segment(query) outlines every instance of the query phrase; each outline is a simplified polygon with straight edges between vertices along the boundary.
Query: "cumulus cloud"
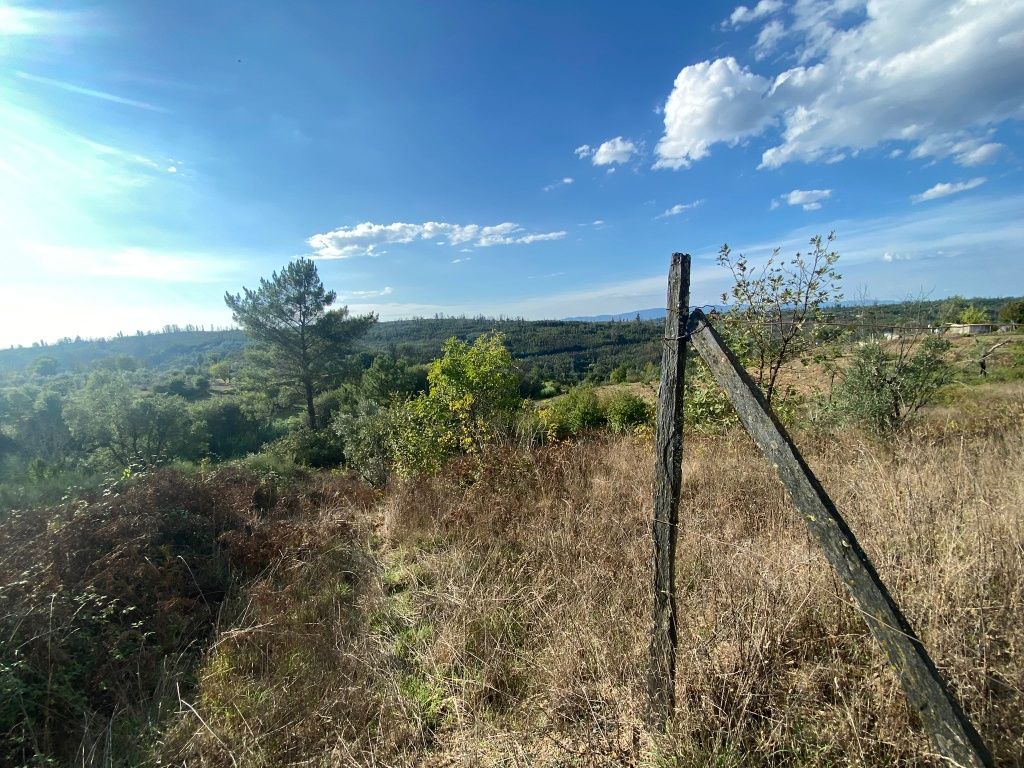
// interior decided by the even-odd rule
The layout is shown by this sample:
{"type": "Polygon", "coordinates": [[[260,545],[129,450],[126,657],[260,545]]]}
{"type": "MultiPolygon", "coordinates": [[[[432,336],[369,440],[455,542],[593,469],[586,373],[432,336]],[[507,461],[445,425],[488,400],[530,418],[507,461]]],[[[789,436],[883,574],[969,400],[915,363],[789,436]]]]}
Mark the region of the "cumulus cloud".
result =
{"type": "Polygon", "coordinates": [[[708,155],[712,144],[723,142],[734,145],[744,138],[762,132],[774,119],[771,109],[766,108],[765,94],[770,85],[768,80],[739,65],[735,58],[727,57],[713,62],[707,61],[685,67],[676,78],[674,87],[664,107],[665,132],[656,149],[658,157],[654,168],[674,168],[689,167],[693,162],[708,155]]]}
{"type": "Polygon", "coordinates": [[[595,150],[585,144],[574,151],[581,159],[589,157],[595,166],[603,166],[626,163],[638,150],[636,145],[633,141],[624,139],[621,135],[602,143],[595,150]]]}
{"type": "Polygon", "coordinates": [[[949,183],[951,182],[939,183],[924,192],[911,197],[912,202],[916,203],[949,196],[955,194],[977,188],[986,182],[986,177],[977,177],[964,182],[949,183]]]}
{"type": "MultiPolygon", "coordinates": [[[[682,168],[707,155],[714,144],[733,145],[749,137],[777,131],[776,143],[762,153],[761,168],[775,168],[790,162],[827,160],[890,142],[909,143],[918,157],[950,157],[964,166],[991,161],[1002,147],[979,136],[1004,121],[1024,119],[1024,9],[1023,0],[798,0],[791,9],[789,34],[794,37],[799,64],[769,78],[756,73],[728,57],[687,66],[680,71],[664,106],[664,133],[657,146],[657,167],[682,168]]],[[[759,6],[739,14],[737,24],[750,20],[759,6]]]]}
{"type": "Polygon", "coordinates": [[[729,22],[732,26],[739,26],[763,18],[779,11],[783,6],[782,0],[760,0],[752,9],[742,5],[735,8],[730,15],[729,22]]]}
{"type": "Polygon", "coordinates": [[[523,244],[562,239],[567,235],[565,231],[538,233],[529,233],[521,225],[510,222],[487,226],[472,224],[460,225],[441,222],[376,224],[371,222],[365,222],[354,226],[339,228],[329,232],[311,235],[306,241],[313,250],[313,259],[344,259],[356,256],[382,255],[378,249],[381,244],[406,244],[418,241],[433,241],[441,245],[484,247],[499,245],[523,244]]]}
{"type": "Polygon", "coordinates": [[[806,211],[819,210],[823,201],[831,197],[832,189],[819,189],[805,190],[795,189],[782,197],[789,206],[800,206],[806,211]]]}
{"type": "Polygon", "coordinates": [[[570,185],[574,183],[574,179],[571,177],[566,177],[547,185],[542,190],[548,192],[562,186],[566,186],[570,185]]]}
{"type": "Polygon", "coordinates": [[[674,205],[666,210],[661,214],[660,214],[655,218],[666,218],[675,216],[680,214],[687,210],[695,208],[703,202],[702,200],[697,200],[690,203],[682,203],[674,205]]]}

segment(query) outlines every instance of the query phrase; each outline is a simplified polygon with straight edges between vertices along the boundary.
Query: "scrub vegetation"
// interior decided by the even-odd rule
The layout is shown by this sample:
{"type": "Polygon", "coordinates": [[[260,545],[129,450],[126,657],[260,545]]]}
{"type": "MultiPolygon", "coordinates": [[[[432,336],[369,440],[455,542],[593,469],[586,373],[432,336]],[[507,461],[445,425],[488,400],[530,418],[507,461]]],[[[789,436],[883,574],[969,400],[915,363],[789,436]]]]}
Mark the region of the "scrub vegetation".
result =
{"type": "MultiPolygon", "coordinates": [[[[312,262],[300,261],[227,301],[252,338],[191,329],[150,337],[164,351],[155,356],[83,352],[90,341],[40,349],[5,368],[0,386],[0,764],[17,766],[544,765],[743,766],[936,765],[934,755],[881,652],[704,367],[688,362],[683,503],[680,511],[678,711],[665,734],[644,723],[650,584],[652,443],[659,323],[556,324],[440,318],[392,325],[336,309],[312,262]],[[176,335],[220,339],[207,349],[167,343],[176,335]]],[[[894,305],[837,305],[840,277],[830,239],[815,238],[808,253],[759,272],[724,248],[721,262],[737,276],[736,304],[709,314],[767,393],[1000,762],[1024,762],[1024,629],[1024,336],[1014,330],[958,337],[928,327],[982,313],[990,324],[1011,323],[1020,302],[955,299],[894,305]]]]}

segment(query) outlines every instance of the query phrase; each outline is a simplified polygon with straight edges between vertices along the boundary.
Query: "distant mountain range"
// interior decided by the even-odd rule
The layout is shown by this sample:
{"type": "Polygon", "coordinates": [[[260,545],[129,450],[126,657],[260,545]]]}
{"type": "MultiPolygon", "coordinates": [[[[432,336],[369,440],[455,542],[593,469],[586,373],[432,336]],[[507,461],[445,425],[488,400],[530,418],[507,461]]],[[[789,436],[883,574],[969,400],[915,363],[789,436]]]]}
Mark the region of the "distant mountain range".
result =
{"type": "MultiPolygon", "coordinates": [[[[563,318],[564,321],[585,322],[611,322],[634,321],[639,317],[640,321],[664,319],[667,311],[661,307],[635,310],[616,314],[606,314],[587,316],[575,316],[563,318]]],[[[861,300],[844,300],[839,302],[839,306],[846,307],[892,305],[904,303],[891,299],[865,301],[861,300]]],[[[705,312],[713,310],[723,312],[731,308],[725,305],[700,305],[705,312]]]]}
{"type": "Polygon", "coordinates": [[[650,308],[615,314],[605,314],[589,316],[575,316],[562,318],[567,321],[584,322],[603,322],[626,321],[635,320],[639,317],[640,320],[653,320],[665,318],[666,310],[663,308],[650,308]]]}

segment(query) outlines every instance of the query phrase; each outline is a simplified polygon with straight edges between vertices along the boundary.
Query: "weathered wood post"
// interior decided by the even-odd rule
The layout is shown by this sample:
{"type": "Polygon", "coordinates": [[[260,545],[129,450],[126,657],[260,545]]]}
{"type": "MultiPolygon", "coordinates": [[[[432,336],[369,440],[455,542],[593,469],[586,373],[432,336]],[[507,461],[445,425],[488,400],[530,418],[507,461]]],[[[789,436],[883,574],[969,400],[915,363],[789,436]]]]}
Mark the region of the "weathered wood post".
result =
{"type": "Polygon", "coordinates": [[[739,361],[698,309],[693,312],[687,325],[690,340],[718,383],[726,392],[741,421],[763,454],[773,465],[809,530],[822,548],[827,559],[852,594],[872,634],[895,668],[909,702],[920,717],[938,752],[953,765],[974,768],[992,766],[992,759],[985,745],[942,678],[930,657],[832,501],[805,462],[786,431],[776,418],[758,388],[739,361]]]}
{"type": "Polygon", "coordinates": [[[653,627],[650,644],[650,666],[648,676],[651,725],[662,729],[673,713],[675,701],[675,670],[677,635],[675,592],[675,559],[679,501],[682,477],[683,398],[686,348],[685,335],[688,307],[691,256],[675,252],[672,257],[669,274],[665,328],[655,437],[656,459],[653,499],[653,627]]]}

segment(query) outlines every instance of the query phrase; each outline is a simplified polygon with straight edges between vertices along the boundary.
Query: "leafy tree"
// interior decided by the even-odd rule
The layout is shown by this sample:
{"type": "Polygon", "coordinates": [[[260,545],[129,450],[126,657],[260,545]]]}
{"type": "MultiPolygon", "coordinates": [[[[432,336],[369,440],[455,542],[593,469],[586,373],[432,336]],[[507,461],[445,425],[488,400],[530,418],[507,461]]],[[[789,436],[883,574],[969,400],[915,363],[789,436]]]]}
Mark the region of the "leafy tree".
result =
{"type": "Polygon", "coordinates": [[[332,309],[337,293],[325,289],[313,261],[299,258],[268,279],[261,279],[258,289],[243,288],[243,295],[225,293],[225,302],[232,311],[234,320],[257,342],[257,351],[263,362],[283,383],[298,386],[304,398],[309,429],[317,429],[314,398],[337,372],[344,356],[350,352],[352,344],[377,321],[374,313],[350,318],[347,307],[332,309]]]}
{"type": "Polygon", "coordinates": [[[119,465],[126,467],[136,462],[157,464],[172,458],[196,458],[202,454],[206,441],[200,424],[190,410],[185,400],[177,395],[147,394],[137,390],[125,376],[99,371],[90,377],[85,387],[72,395],[65,406],[65,418],[72,435],[89,449],[110,458],[119,465]]]}
{"type": "Polygon", "coordinates": [[[948,341],[930,336],[919,343],[901,343],[890,349],[874,342],[857,348],[837,387],[835,401],[841,414],[880,435],[889,435],[902,429],[920,409],[931,402],[938,390],[952,379],[952,369],[943,357],[951,345],[948,341]]]}
{"type": "Polygon", "coordinates": [[[245,408],[239,399],[224,397],[202,401],[192,406],[192,411],[202,424],[208,440],[208,451],[214,458],[225,459],[239,457],[259,450],[274,435],[267,424],[252,411],[245,408]]]}
{"type": "Polygon", "coordinates": [[[836,234],[830,233],[826,239],[819,235],[810,239],[812,250],[806,254],[799,252],[789,261],[780,260],[778,248],[760,269],[753,267],[744,255],[734,256],[729,246],[724,244],[718,254],[717,263],[730,271],[734,279],[734,285],[728,293],[722,295],[722,302],[733,304],[725,319],[728,327],[740,333],[746,342],[746,357],[755,370],[756,378],[770,404],[775,393],[780,370],[787,362],[805,357],[815,344],[811,330],[815,322],[825,319],[824,310],[827,304],[841,300],[841,275],[834,269],[840,255],[831,249],[836,234]]]}
{"type": "Polygon", "coordinates": [[[965,324],[977,324],[989,322],[988,313],[972,304],[962,310],[959,317],[959,322],[965,324]]]}
{"type": "Polygon", "coordinates": [[[429,387],[428,392],[389,409],[389,446],[399,473],[405,475],[434,471],[454,454],[479,452],[485,444],[508,434],[521,404],[516,367],[500,333],[487,333],[478,337],[471,346],[453,337],[445,344],[442,357],[432,363],[427,375],[429,387]]]}
{"type": "Polygon", "coordinates": [[[959,323],[962,313],[968,306],[968,302],[961,295],[953,295],[941,303],[939,310],[940,321],[944,323],[959,323]]]}
{"type": "Polygon", "coordinates": [[[1000,308],[999,317],[1001,321],[1009,323],[1024,324],[1024,300],[1014,300],[1006,303],[1000,308]]]}
{"type": "Polygon", "coordinates": [[[59,372],[61,367],[59,362],[55,358],[48,356],[42,356],[34,360],[27,369],[30,375],[38,377],[45,377],[52,376],[59,372]]]}

